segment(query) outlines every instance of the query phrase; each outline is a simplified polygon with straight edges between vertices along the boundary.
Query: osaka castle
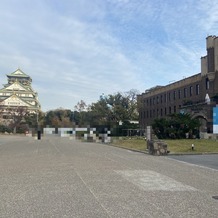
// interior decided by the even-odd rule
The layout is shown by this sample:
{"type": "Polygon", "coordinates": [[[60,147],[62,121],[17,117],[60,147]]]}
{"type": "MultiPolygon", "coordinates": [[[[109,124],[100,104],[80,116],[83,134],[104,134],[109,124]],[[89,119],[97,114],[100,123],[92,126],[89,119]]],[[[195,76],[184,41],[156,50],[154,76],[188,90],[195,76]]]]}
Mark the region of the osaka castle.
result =
{"type": "Polygon", "coordinates": [[[0,91],[0,106],[3,111],[6,112],[8,108],[12,108],[25,107],[29,112],[33,113],[37,113],[41,108],[41,106],[38,100],[38,96],[37,92],[35,92],[31,86],[32,80],[30,76],[26,74],[22,71],[22,70],[18,69],[16,71],[12,73],[7,75],[8,80],[8,84],[2,85],[4,86],[0,91]]]}

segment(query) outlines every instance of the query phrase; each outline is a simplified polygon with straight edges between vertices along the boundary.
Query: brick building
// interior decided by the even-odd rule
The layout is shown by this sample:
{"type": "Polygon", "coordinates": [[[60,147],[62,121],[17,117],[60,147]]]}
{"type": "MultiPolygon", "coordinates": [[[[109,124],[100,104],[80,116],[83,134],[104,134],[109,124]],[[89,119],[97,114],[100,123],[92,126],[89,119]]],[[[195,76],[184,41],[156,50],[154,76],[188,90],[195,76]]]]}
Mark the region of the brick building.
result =
{"type": "Polygon", "coordinates": [[[192,76],[170,84],[165,86],[157,86],[150,89],[139,95],[138,96],[139,122],[140,128],[144,129],[146,126],[151,125],[155,118],[160,118],[165,117],[173,113],[188,113],[195,117],[200,118],[202,125],[200,131],[203,132],[213,133],[213,107],[216,107],[216,101],[218,98],[218,36],[208,36],[206,39],[207,56],[201,57],[201,72],[192,76]]]}

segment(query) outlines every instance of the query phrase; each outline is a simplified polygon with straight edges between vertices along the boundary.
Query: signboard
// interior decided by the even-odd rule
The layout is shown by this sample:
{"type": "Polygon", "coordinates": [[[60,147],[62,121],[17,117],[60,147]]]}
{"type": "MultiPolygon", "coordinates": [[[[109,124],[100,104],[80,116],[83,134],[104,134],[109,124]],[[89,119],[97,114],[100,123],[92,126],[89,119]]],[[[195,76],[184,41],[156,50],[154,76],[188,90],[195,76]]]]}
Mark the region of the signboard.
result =
{"type": "Polygon", "coordinates": [[[214,107],[213,110],[213,132],[214,134],[218,134],[218,107],[214,107]]]}

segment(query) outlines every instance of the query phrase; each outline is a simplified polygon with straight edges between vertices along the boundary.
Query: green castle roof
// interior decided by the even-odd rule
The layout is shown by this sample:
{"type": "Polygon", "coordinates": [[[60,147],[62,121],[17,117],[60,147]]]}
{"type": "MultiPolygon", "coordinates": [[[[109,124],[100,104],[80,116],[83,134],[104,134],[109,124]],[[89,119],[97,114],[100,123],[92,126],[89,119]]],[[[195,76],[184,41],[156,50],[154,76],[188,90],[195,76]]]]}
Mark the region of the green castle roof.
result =
{"type": "Polygon", "coordinates": [[[18,69],[10,74],[7,74],[7,77],[17,77],[22,78],[20,77],[25,78],[30,78],[30,76],[29,76],[23,72],[23,71],[18,68],[18,69]]]}

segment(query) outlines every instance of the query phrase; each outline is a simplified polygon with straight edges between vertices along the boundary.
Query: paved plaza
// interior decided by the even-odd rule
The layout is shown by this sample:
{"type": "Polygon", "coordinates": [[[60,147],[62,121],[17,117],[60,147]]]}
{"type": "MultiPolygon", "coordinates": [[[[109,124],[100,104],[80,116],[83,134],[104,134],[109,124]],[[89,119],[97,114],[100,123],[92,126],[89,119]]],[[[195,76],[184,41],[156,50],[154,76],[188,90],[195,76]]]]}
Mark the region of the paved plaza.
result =
{"type": "Polygon", "coordinates": [[[43,137],[40,141],[31,137],[9,136],[0,136],[0,217],[4,218],[44,217],[102,218],[106,217],[117,218],[140,217],[144,218],[149,217],[218,217],[218,200],[212,197],[218,196],[218,170],[193,165],[165,157],[152,156],[107,145],[94,143],[83,143],[70,138],[52,137],[43,137]]]}

